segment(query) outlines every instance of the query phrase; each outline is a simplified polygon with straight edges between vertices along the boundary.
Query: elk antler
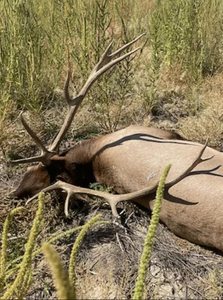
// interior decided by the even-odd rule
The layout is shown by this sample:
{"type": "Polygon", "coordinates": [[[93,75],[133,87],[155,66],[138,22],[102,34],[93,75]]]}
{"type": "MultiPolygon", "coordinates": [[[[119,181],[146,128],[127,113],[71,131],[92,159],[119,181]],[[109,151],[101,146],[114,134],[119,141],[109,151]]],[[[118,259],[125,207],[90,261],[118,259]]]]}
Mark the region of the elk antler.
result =
{"type": "Polygon", "coordinates": [[[33,131],[26,122],[22,114],[20,115],[22,123],[24,127],[30,135],[41,151],[41,154],[38,156],[22,159],[12,161],[12,163],[42,162],[44,165],[48,165],[50,162],[50,158],[59,152],[59,146],[61,141],[67,132],[79,107],[91,86],[100,76],[113,66],[126,58],[140,49],[139,47],[121,56],[114,59],[114,57],[121,54],[124,50],[128,48],[143,36],[145,35],[145,32],[132,41],[123,46],[114,52],[110,54],[112,43],[112,41],[109,45],[96,65],[91,72],[86,82],[79,93],[74,99],[70,98],[69,94],[69,90],[70,72],[68,72],[67,78],[65,83],[64,90],[65,97],[68,105],[68,112],[64,122],[59,132],[53,142],[49,147],[49,150],[46,149],[42,142],[33,131]]]}
{"type": "MultiPolygon", "coordinates": [[[[119,218],[119,216],[116,207],[117,204],[122,201],[129,201],[138,199],[150,194],[156,191],[157,187],[158,187],[159,181],[151,187],[147,187],[138,191],[130,193],[118,195],[106,193],[107,192],[97,191],[72,185],[61,181],[59,181],[54,184],[42,190],[42,192],[49,192],[53,190],[60,189],[64,189],[67,193],[67,198],[66,196],[64,211],[66,216],[68,216],[68,206],[70,197],[74,194],[84,194],[96,196],[104,199],[108,202],[111,207],[114,217],[119,218]]],[[[204,161],[210,160],[214,155],[207,158],[203,159],[201,157],[205,150],[207,145],[207,141],[204,146],[203,146],[195,160],[192,163],[182,174],[175,179],[165,184],[165,188],[169,188],[176,184],[189,174],[198,164],[204,161]]],[[[38,194],[27,200],[26,205],[38,196],[38,194]]]]}

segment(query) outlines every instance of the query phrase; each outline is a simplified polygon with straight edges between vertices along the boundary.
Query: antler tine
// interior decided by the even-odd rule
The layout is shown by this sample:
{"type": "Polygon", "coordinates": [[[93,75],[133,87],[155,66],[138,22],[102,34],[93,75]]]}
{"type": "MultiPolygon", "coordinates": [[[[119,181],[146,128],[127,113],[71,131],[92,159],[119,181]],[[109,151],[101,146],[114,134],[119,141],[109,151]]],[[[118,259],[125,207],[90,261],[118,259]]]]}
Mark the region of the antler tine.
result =
{"type": "Polygon", "coordinates": [[[140,35],[130,42],[126,44],[108,56],[112,57],[117,56],[115,55],[121,54],[124,50],[128,48],[137,41],[143,36],[147,33],[144,33],[140,35]]]}
{"type": "Polygon", "coordinates": [[[10,161],[10,162],[12,165],[15,164],[29,163],[34,162],[41,162],[45,165],[46,165],[50,162],[49,161],[48,159],[47,161],[43,155],[40,155],[38,156],[27,158],[15,160],[10,161]]]}
{"type": "Polygon", "coordinates": [[[40,149],[42,153],[47,152],[47,150],[40,139],[38,137],[28,124],[25,119],[22,113],[20,115],[20,119],[24,127],[29,134],[32,138],[36,144],[40,149]]]}
{"type": "Polygon", "coordinates": [[[64,87],[64,94],[67,102],[69,106],[72,104],[72,99],[70,98],[69,91],[69,87],[70,77],[71,75],[70,70],[68,70],[67,75],[66,81],[64,87]]]}
{"type": "MultiPolygon", "coordinates": [[[[109,59],[109,61],[111,61],[104,65],[104,62],[101,62],[102,67],[96,71],[96,69],[91,73],[87,81],[77,97],[73,100],[75,105],[79,105],[78,101],[80,104],[87,93],[93,83],[104,73],[109,69],[119,62],[123,60],[140,49],[140,47],[137,48],[113,60],[109,59]]],[[[106,59],[108,62],[108,57],[106,59]]]]}
{"type": "Polygon", "coordinates": [[[110,52],[112,48],[113,42],[113,40],[112,40],[104,52],[99,60],[99,61],[96,65],[92,71],[92,72],[94,71],[95,72],[102,68],[102,67],[110,61],[110,52]]]}
{"type": "MultiPolygon", "coordinates": [[[[143,36],[147,33],[143,33],[130,42],[126,44],[114,52],[110,54],[109,54],[111,50],[113,42],[112,40],[110,44],[109,44],[107,48],[101,57],[97,65],[95,66],[94,71],[96,71],[100,69],[106,64],[114,57],[121,54],[121,53],[132,45],[137,41],[143,36]]],[[[141,48],[139,47],[134,51],[137,51],[141,48]]],[[[133,53],[129,53],[126,57],[132,54],[133,53]]],[[[121,59],[121,60],[125,58],[125,57],[121,59]]]]}
{"type": "Polygon", "coordinates": [[[200,151],[197,157],[187,169],[179,176],[175,179],[169,182],[164,186],[167,188],[168,188],[176,184],[189,174],[199,163],[212,159],[214,156],[213,154],[212,156],[202,159],[201,155],[202,156],[206,148],[208,143],[208,139],[207,139],[205,144],[200,151]]]}
{"type": "Polygon", "coordinates": [[[90,86],[96,79],[97,79],[105,72],[113,66],[119,62],[125,59],[125,58],[138,51],[141,47],[139,47],[125,54],[120,57],[116,58],[116,59],[111,61],[105,65],[100,69],[98,70],[96,74],[97,76],[92,77],[91,82],[88,83],[88,90],[90,86]]]}
{"type": "Polygon", "coordinates": [[[41,162],[46,165],[49,164],[50,158],[56,153],[48,151],[41,141],[35,133],[29,126],[24,117],[22,113],[21,112],[20,117],[21,121],[23,125],[26,130],[38,147],[42,153],[38,156],[28,158],[15,160],[11,161],[11,163],[15,164],[20,163],[39,162],[41,162]]]}
{"type": "Polygon", "coordinates": [[[53,151],[57,150],[61,141],[68,130],[79,107],[91,86],[100,76],[113,66],[127,57],[134,53],[140,49],[139,47],[113,60],[112,60],[114,56],[121,53],[125,49],[129,47],[145,34],[141,34],[140,36],[136,38],[131,42],[125,45],[110,55],[108,53],[111,51],[112,41],[109,45],[96,65],[91,72],[86,82],[79,93],[78,96],[73,99],[70,98],[68,90],[69,83],[69,79],[70,75],[68,74],[64,89],[65,93],[65,96],[69,106],[69,109],[65,120],[57,136],[48,150],[53,151]]]}
{"type": "Polygon", "coordinates": [[[144,33],[143,33],[132,41],[117,50],[112,54],[107,54],[111,51],[112,41],[109,45],[103,54],[98,63],[92,71],[87,81],[84,86],[81,90],[78,96],[82,95],[84,97],[92,84],[97,79],[105,72],[113,66],[119,62],[123,60],[140,49],[140,47],[137,48],[129,52],[124,55],[113,60],[112,60],[115,56],[119,54],[129,47],[139,39],[146,34],[144,33]]]}

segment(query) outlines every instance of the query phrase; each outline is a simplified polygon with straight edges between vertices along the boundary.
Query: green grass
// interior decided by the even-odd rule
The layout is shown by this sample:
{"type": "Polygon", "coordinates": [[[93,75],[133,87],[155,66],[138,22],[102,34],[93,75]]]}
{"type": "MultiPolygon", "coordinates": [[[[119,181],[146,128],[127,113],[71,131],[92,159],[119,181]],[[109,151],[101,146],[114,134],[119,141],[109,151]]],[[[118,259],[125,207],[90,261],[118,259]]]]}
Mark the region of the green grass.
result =
{"type": "Polygon", "coordinates": [[[149,34],[151,49],[151,57],[150,74],[151,82],[150,93],[146,103],[150,106],[153,106],[158,80],[166,69],[174,73],[176,69],[179,70],[178,75],[180,79],[183,72],[188,88],[188,101],[191,101],[191,91],[201,83],[205,76],[214,74],[222,70],[222,64],[223,60],[222,53],[222,26],[223,22],[222,18],[223,6],[223,2],[220,0],[209,1],[209,0],[190,1],[184,0],[167,0],[169,1],[156,0],[150,13],[149,34]]]}
{"type": "MultiPolygon", "coordinates": [[[[221,70],[222,62],[222,19],[223,5],[221,0],[204,0],[200,1],[174,0],[163,1],[159,0],[143,1],[141,7],[136,0],[115,1],[105,0],[92,1],[86,0],[39,1],[29,0],[22,1],[2,0],[0,4],[0,29],[1,33],[0,62],[1,67],[0,78],[0,102],[1,130],[5,125],[4,120],[13,118],[18,115],[18,111],[27,110],[40,112],[51,107],[64,106],[62,99],[54,92],[57,87],[62,87],[68,67],[73,71],[73,93],[78,92],[86,79],[89,73],[112,38],[120,45],[129,41],[146,30],[148,39],[143,56],[132,62],[130,58],[117,67],[99,81],[88,95],[96,120],[104,130],[111,131],[117,128],[124,120],[134,99],[139,99],[143,109],[149,113],[151,109],[157,101],[157,83],[164,69],[172,70],[178,67],[182,72],[186,72],[188,86],[200,83],[204,76],[221,70]],[[134,75],[140,81],[145,80],[146,85],[141,84],[140,96],[134,85],[134,75]],[[144,70],[143,79],[139,70],[142,65],[144,70]]],[[[146,39],[140,43],[142,47],[146,39]]]]}
{"type": "MultiPolygon", "coordinates": [[[[3,0],[0,4],[0,18],[1,40],[0,55],[1,73],[0,80],[1,100],[0,112],[2,117],[13,109],[24,109],[41,111],[55,104],[55,88],[63,83],[68,67],[74,72],[74,89],[78,91],[92,68],[98,60],[110,40],[115,36],[126,42],[140,32],[134,29],[127,32],[126,28],[131,17],[130,14],[123,15],[125,3],[114,3],[107,0],[93,1],[73,0],[51,1],[41,0],[37,2],[32,0],[21,1],[3,0]],[[115,35],[114,30],[119,30],[115,35]]],[[[126,77],[130,77],[128,65],[123,71],[118,71],[117,79],[123,72],[122,86],[126,86],[126,77]]],[[[112,89],[106,90],[103,103],[109,100],[112,89]]],[[[120,90],[118,95],[127,92],[120,90]]]]}
{"type": "Polygon", "coordinates": [[[157,0],[154,5],[150,25],[151,42],[153,53],[153,65],[154,69],[158,68],[163,60],[168,66],[172,67],[176,64],[180,64],[182,68],[190,73],[190,80],[197,80],[201,79],[203,75],[215,73],[219,68],[222,69],[222,19],[223,3],[219,0],[210,1],[206,0],[199,1],[171,0],[165,1],[157,0]]]}

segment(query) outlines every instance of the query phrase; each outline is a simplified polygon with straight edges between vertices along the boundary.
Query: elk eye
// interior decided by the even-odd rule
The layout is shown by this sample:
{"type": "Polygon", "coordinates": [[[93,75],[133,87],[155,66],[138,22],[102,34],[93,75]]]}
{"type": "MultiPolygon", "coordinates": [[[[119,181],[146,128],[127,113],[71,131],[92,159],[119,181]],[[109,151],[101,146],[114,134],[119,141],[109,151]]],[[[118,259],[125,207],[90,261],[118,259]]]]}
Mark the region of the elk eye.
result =
{"type": "Polygon", "coordinates": [[[66,182],[65,178],[62,176],[57,176],[56,181],[61,181],[66,182]]]}
{"type": "Polygon", "coordinates": [[[65,172],[62,173],[57,175],[55,180],[58,181],[58,180],[69,183],[72,183],[72,181],[69,175],[65,172]]]}

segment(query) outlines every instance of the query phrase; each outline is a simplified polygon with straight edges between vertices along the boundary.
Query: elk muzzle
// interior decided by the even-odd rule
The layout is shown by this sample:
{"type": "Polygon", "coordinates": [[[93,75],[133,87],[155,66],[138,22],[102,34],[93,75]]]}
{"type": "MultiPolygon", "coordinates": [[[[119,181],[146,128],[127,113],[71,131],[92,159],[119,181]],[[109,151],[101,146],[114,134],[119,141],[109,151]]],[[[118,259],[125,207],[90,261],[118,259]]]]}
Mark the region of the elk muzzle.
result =
{"type": "Polygon", "coordinates": [[[17,189],[13,192],[13,196],[20,199],[33,196],[39,192],[44,188],[50,185],[50,175],[45,166],[42,165],[42,163],[37,164],[39,165],[32,166],[28,168],[22,180],[17,189]]]}

